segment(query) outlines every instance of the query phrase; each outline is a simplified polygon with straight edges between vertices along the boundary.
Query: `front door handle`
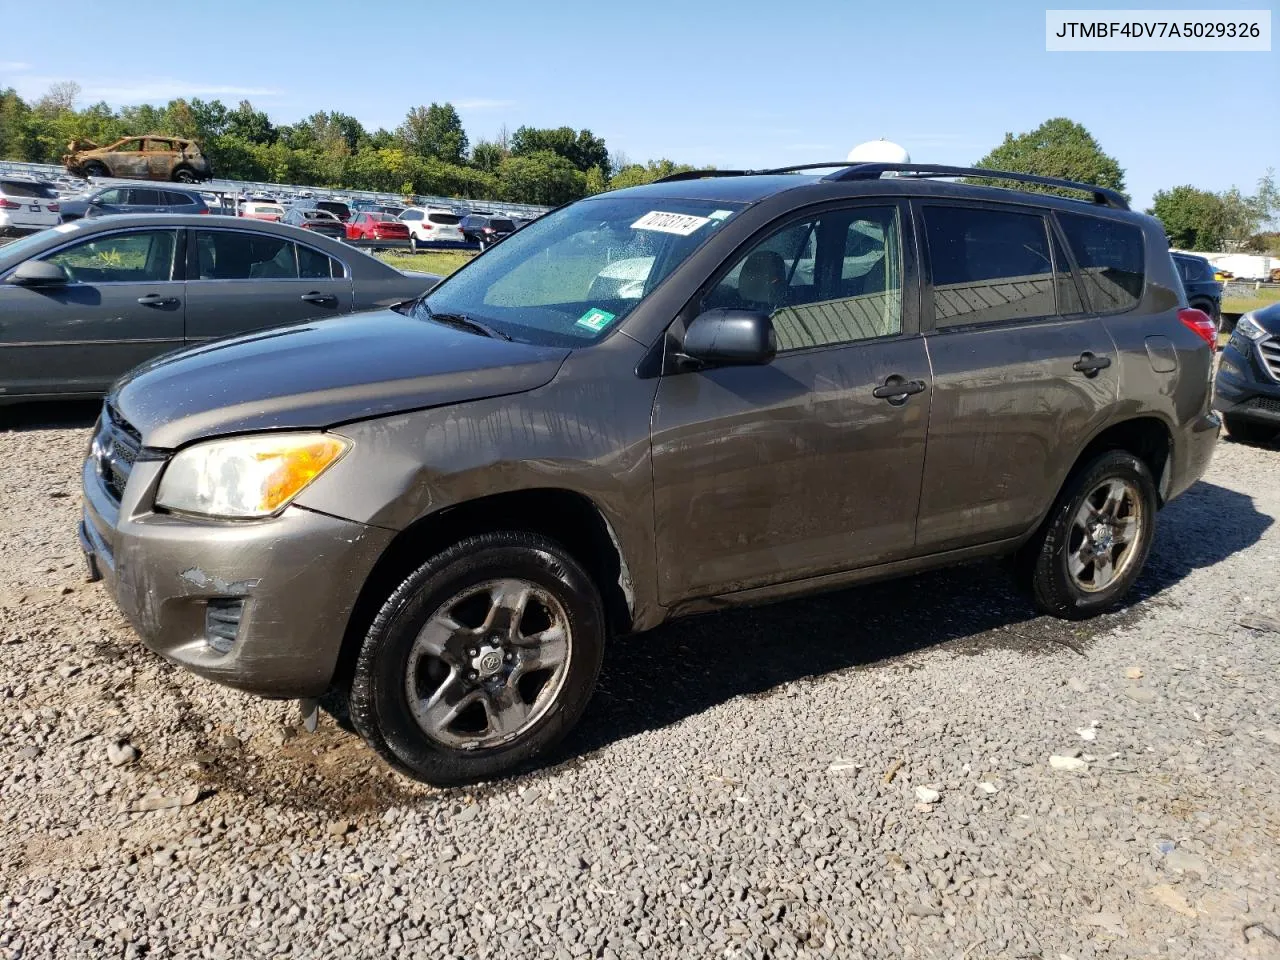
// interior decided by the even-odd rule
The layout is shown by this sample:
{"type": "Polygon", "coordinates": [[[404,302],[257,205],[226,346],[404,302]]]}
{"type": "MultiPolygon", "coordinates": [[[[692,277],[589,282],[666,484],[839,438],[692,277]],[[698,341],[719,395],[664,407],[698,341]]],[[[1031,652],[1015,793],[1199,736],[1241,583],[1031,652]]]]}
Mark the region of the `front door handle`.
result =
{"type": "Polygon", "coordinates": [[[146,306],[152,306],[165,307],[179,305],[180,299],[173,297],[166,297],[155,294],[149,294],[138,298],[136,303],[146,306]]]}
{"type": "Polygon", "coordinates": [[[336,296],[321,293],[313,291],[305,294],[300,297],[301,301],[328,306],[332,306],[337,304],[338,300],[336,296]]]}
{"type": "Polygon", "coordinates": [[[1072,366],[1073,370],[1084,373],[1087,378],[1094,378],[1101,370],[1110,366],[1112,361],[1109,357],[1096,355],[1086,350],[1072,366]]]}
{"type": "Polygon", "coordinates": [[[873,389],[872,394],[875,398],[888,400],[892,405],[899,405],[905,402],[909,396],[923,392],[926,388],[925,382],[921,380],[908,380],[896,374],[887,378],[884,384],[873,389]]]}

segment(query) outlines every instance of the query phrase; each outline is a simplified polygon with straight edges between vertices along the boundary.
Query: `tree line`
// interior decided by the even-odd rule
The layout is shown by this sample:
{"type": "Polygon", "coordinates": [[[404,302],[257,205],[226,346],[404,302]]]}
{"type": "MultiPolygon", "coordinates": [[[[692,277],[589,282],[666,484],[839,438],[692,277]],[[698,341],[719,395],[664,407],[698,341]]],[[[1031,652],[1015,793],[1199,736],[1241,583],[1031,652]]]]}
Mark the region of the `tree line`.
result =
{"type": "Polygon", "coordinates": [[[367,190],[404,195],[444,196],[556,205],[606,190],[646,183],[671,173],[693,168],[665,159],[634,164],[621,154],[611,155],[604,140],[587,129],[519,127],[514,133],[471,142],[452,103],[414,106],[395,130],[368,130],[355,116],[321,110],[294,124],[278,125],[246,99],[232,108],[218,100],[174,99],[162,107],[147,104],[114,108],[103,102],[77,109],[78,85],[63,82],[33,103],[27,103],[12,89],[0,90],[0,159],[58,164],[73,140],[89,140],[103,146],[126,136],[160,133],[197,140],[219,178],[367,190]]]}
{"type": "MultiPolygon", "coordinates": [[[[471,141],[454,106],[446,102],[413,107],[395,130],[369,130],[350,114],[320,111],[294,124],[278,125],[246,100],[231,108],[218,100],[172,99],[164,108],[145,104],[115,109],[102,102],[78,109],[79,87],[63,82],[29,105],[13,89],[0,90],[0,159],[59,164],[69,142],[80,139],[106,144],[123,137],[156,132],[197,140],[220,178],[367,190],[404,195],[448,196],[555,205],[611,189],[643,184],[692,167],[664,159],[641,164],[609,151],[605,140],[588,129],[519,127],[514,133],[471,141]]],[[[1280,254],[1280,233],[1262,231],[1280,209],[1274,173],[1268,169],[1251,195],[1234,188],[1216,193],[1186,184],[1157,192],[1148,213],[1162,219],[1173,247],[1191,250],[1243,249],[1280,254]]],[[[1032,131],[1010,134],[974,166],[1076,180],[1125,192],[1124,170],[1082,125],[1066,118],[1051,118],[1032,131]]]]}

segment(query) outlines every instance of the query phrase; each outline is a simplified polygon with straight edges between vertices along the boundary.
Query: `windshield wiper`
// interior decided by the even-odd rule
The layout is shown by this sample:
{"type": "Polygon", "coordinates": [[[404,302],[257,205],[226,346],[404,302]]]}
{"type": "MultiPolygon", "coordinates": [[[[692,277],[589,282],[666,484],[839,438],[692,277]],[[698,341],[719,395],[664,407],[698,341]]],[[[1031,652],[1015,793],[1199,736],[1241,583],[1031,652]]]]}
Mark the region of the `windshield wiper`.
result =
{"type": "Polygon", "coordinates": [[[504,332],[460,313],[437,313],[432,311],[423,300],[421,305],[428,318],[457,329],[463,329],[493,338],[504,340],[509,342],[514,339],[504,332]]]}

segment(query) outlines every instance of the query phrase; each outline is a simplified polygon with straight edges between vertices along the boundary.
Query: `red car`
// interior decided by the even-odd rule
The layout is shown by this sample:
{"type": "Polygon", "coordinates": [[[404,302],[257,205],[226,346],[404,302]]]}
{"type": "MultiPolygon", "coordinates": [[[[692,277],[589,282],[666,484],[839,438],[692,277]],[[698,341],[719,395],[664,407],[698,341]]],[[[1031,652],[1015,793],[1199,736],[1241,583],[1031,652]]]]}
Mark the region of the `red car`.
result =
{"type": "Polygon", "coordinates": [[[346,224],[346,239],[351,240],[380,240],[408,242],[410,236],[408,228],[404,223],[387,213],[365,211],[357,214],[346,224]]]}

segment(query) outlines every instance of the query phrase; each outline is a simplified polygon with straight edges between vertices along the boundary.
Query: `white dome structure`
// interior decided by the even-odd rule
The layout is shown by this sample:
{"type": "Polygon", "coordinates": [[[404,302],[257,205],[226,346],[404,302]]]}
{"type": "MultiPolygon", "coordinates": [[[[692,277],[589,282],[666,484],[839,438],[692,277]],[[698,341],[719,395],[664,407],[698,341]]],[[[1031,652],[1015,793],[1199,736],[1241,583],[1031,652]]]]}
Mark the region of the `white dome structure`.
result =
{"type": "Polygon", "coordinates": [[[854,163],[871,162],[876,163],[896,163],[903,164],[911,162],[910,156],[906,149],[900,145],[882,138],[878,140],[865,142],[854,147],[849,153],[847,158],[849,162],[854,163]]]}

